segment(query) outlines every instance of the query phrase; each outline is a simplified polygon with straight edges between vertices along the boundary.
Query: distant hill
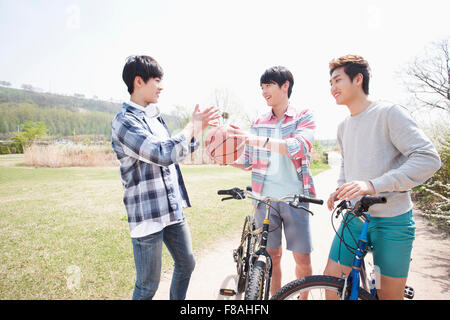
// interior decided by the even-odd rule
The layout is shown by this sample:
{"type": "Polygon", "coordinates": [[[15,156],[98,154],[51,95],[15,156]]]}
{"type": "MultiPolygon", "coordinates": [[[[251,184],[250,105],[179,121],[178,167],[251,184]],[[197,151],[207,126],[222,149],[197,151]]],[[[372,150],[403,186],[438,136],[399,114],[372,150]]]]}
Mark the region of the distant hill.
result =
{"type": "Polygon", "coordinates": [[[18,103],[28,103],[37,105],[39,107],[61,107],[76,112],[80,108],[92,111],[106,112],[114,114],[121,108],[121,104],[105,101],[68,96],[49,93],[44,93],[10,88],[0,87],[0,104],[9,102],[18,103]]]}
{"type": "MultiPolygon", "coordinates": [[[[5,136],[11,136],[16,132],[21,124],[27,121],[43,121],[49,130],[48,134],[53,136],[88,135],[101,135],[110,136],[111,132],[111,122],[114,116],[121,108],[123,104],[99,100],[45,93],[2,87],[0,87],[0,135],[5,136]]],[[[175,129],[180,120],[177,117],[163,114],[163,117],[171,130],[175,129]]]]}

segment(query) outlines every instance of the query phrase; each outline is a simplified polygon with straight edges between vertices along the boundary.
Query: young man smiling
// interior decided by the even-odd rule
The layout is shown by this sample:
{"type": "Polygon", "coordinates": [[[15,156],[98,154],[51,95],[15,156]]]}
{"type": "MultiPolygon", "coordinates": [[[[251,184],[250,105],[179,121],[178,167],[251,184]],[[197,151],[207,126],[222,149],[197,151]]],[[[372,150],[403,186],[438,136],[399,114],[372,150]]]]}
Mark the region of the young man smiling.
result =
{"type": "MultiPolygon", "coordinates": [[[[257,194],[279,198],[289,195],[298,194],[314,197],[315,193],[310,168],[310,157],[315,126],[312,113],[308,110],[296,110],[289,102],[294,82],[292,74],[286,67],[276,66],[266,70],[260,79],[262,95],[271,109],[269,113],[255,120],[252,125],[249,134],[239,130],[233,130],[236,134],[245,136],[247,145],[240,164],[232,165],[246,170],[252,170],[252,190],[257,194]]],[[[295,209],[284,203],[274,202],[272,206],[279,211],[280,216],[272,209],[270,215],[271,227],[269,231],[267,248],[272,260],[273,270],[271,286],[270,290],[272,295],[280,289],[282,277],[281,263],[282,249],[282,228],[285,234],[287,249],[293,252],[296,265],[296,276],[300,278],[312,274],[310,254],[312,249],[309,219],[309,213],[301,209],[295,209]]],[[[265,206],[261,203],[256,209],[255,214],[258,228],[262,225],[265,213],[265,206]]],[[[301,204],[307,208],[309,204],[301,204]]]]}
{"type": "MultiPolygon", "coordinates": [[[[356,55],[347,55],[331,61],[329,65],[331,80],[331,93],[337,104],[346,106],[351,114],[338,127],[337,136],[342,155],[340,174],[336,191],[331,194],[328,200],[328,209],[333,210],[335,201],[347,200],[354,202],[364,195],[379,195],[387,198],[387,203],[372,206],[369,211],[371,215],[368,232],[369,245],[373,245],[373,253],[374,263],[381,274],[381,283],[377,292],[380,299],[403,299],[404,290],[408,274],[413,241],[415,236],[415,226],[412,210],[413,206],[410,196],[411,189],[429,179],[440,166],[440,159],[434,147],[403,107],[388,102],[378,101],[371,102],[368,98],[369,90],[370,68],[366,60],[356,55]]],[[[339,239],[336,235],[333,241],[327,265],[324,274],[340,277],[342,273],[349,274],[354,256],[344,245],[339,246],[339,239]]],[[[361,231],[362,223],[357,219],[352,219],[348,226],[344,231],[344,239],[352,243],[351,233],[357,239],[361,231]]],[[[342,223],[338,232],[342,233],[342,223]]]]}
{"type": "Polygon", "coordinates": [[[187,125],[179,134],[171,136],[160,114],[159,108],[155,105],[163,88],[162,84],[163,70],[155,60],[148,56],[131,56],[127,61],[123,69],[123,79],[131,96],[130,101],[123,104],[123,108],[115,117],[112,123],[112,146],[120,163],[121,179],[125,190],[123,199],[127,212],[132,241],[136,271],[136,281],[132,299],[152,299],[159,285],[161,270],[162,242],[166,245],[174,260],[175,265],[170,290],[170,299],[184,299],[195,264],[189,228],[182,209],[190,205],[189,200],[178,163],[198,148],[199,144],[196,138],[203,130],[219,117],[218,110],[212,107],[200,112],[198,104],[187,125]]]}

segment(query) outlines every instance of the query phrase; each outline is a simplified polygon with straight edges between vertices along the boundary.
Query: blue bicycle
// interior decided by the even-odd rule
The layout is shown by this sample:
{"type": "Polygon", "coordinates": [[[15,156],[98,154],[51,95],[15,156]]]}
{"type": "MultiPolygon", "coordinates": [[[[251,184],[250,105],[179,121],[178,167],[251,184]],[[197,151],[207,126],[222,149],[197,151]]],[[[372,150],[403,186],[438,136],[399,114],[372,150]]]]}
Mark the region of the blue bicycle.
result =
{"type": "MultiPolygon", "coordinates": [[[[357,242],[357,247],[353,248],[344,241],[343,237],[336,232],[341,242],[351,250],[355,252],[352,269],[348,277],[337,278],[337,277],[321,275],[308,276],[291,282],[282,287],[275,295],[271,297],[271,300],[282,300],[297,299],[304,292],[308,292],[308,299],[321,300],[331,296],[343,300],[374,300],[378,299],[376,291],[375,275],[370,279],[367,278],[364,258],[371,248],[367,244],[367,235],[368,225],[370,221],[369,207],[378,203],[386,203],[386,197],[370,196],[364,196],[352,207],[349,201],[341,201],[332,214],[333,216],[337,209],[336,218],[346,209],[347,215],[345,216],[342,230],[346,228],[351,219],[358,218],[364,222],[363,228],[357,242]]],[[[413,299],[414,291],[411,287],[405,286],[405,298],[413,299]]]]}

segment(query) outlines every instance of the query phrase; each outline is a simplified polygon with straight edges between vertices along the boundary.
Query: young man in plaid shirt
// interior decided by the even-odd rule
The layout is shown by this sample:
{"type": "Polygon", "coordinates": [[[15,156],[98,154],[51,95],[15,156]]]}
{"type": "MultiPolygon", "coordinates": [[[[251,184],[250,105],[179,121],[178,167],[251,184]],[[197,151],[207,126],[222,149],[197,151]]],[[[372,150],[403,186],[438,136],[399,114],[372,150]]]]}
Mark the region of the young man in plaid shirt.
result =
{"type": "Polygon", "coordinates": [[[179,134],[171,136],[156,105],[162,88],[163,71],[157,62],[149,56],[133,56],[128,58],[123,70],[122,76],[131,96],[130,101],[123,104],[123,108],[115,117],[112,123],[112,146],[120,163],[121,179],[125,190],[123,199],[127,212],[133,247],[136,270],[136,282],[132,299],[152,299],[160,282],[162,244],[164,241],[175,262],[170,291],[170,299],[184,299],[195,264],[189,228],[182,209],[190,206],[189,200],[178,163],[198,148],[199,143],[196,137],[213,121],[219,118],[218,111],[214,106],[201,112],[197,104],[188,124],[179,134]]]}
{"type": "MultiPolygon", "coordinates": [[[[252,125],[249,134],[237,129],[235,135],[244,135],[246,139],[246,147],[243,155],[233,166],[246,170],[252,170],[252,191],[260,195],[280,198],[288,195],[301,194],[311,197],[316,197],[310,167],[310,155],[313,142],[313,136],[315,125],[311,111],[306,109],[298,110],[290,105],[289,100],[294,82],[291,72],[284,67],[278,66],[267,69],[261,77],[260,82],[263,96],[271,110],[269,113],[255,120],[252,125]]],[[[287,249],[292,251],[296,264],[296,276],[300,278],[312,274],[310,254],[312,249],[309,219],[309,213],[301,209],[295,209],[284,203],[275,202],[271,204],[280,212],[280,216],[272,209],[270,214],[271,228],[272,232],[269,232],[267,248],[272,260],[273,270],[271,288],[272,295],[280,289],[282,276],[281,265],[282,248],[281,244],[282,228],[285,234],[287,249]]],[[[263,204],[259,204],[255,213],[258,227],[262,226],[266,208],[263,204]]],[[[307,208],[308,204],[301,204],[307,208]]]]}

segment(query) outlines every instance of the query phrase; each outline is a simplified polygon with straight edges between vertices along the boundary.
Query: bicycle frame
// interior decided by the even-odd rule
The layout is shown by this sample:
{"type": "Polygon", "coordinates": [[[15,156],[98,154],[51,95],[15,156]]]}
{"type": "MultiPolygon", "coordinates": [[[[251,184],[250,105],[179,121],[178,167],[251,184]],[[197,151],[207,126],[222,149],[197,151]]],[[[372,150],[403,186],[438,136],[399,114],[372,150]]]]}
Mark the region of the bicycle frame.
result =
{"type": "MultiPolygon", "coordinates": [[[[364,195],[353,207],[348,201],[342,200],[332,214],[332,218],[336,211],[336,219],[345,209],[347,214],[353,214],[353,215],[361,220],[363,224],[362,229],[357,242],[357,247],[354,253],[352,267],[348,276],[337,277],[332,275],[320,275],[308,276],[304,278],[295,280],[282,287],[272,298],[274,300],[283,300],[298,297],[298,293],[307,292],[311,290],[320,290],[319,293],[322,293],[318,298],[323,298],[323,290],[325,293],[325,298],[333,299],[339,297],[343,300],[357,300],[358,298],[362,300],[374,300],[378,299],[375,279],[379,274],[380,270],[376,270],[375,278],[367,279],[364,260],[365,256],[370,249],[367,236],[370,220],[369,207],[375,204],[386,203],[386,197],[364,195]]],[[[411,299],[414,297],[414,289],[405,285],[404,293],[404,297],[411,299]]],[[[349,251],[353,252],[354,249],[348,246],[344,239],[344,229],[342,229],[342,238],[333,226],[336,235],[346,246],[349,251]]],[[[345,215],[341,225],[345,229],[348,225],[347,221],[348,215],[345,215]]],[[[338,259],[338,265],[340,260],[340,255],[338,259]]]]}
{"type": "Polygon", "coordinates": [[[347,282],[351,284],[351,291],[350,295],[349,300],[357,300],[359,294],[360,280],[365,281],[365,279],[360,279],[360,273],[362,272],[362,268],[364,268],[364,258],[367,252],[367,244],[368,240],[367,239],[368,221],[370,221],[370,214],[365,214],[366,218],[364,222],[362,231],[358,239],[358,247],[356,251],[352,266],[352,269],[348,278],[347,282]]]}
{"type": "MultiPolygon", "coordinates": [[[[359,295],[360,285],[360,281],[363,288],[370,293],[373,297],[377,298],[377,291],[375,281],[374,279],[369,279],[369,285],[370,289],[368,289],[367,282],[367,276],[365,268],[364,258],[369,250],[368,245],[367,233],[368,229],[368,225],[370,221],[370,214],[366,213],[367,214],[361,214],[365,217],[363,227],[360,235],[358,239],[358,247],[355,253],[351,271],[346,282],[351,285],[350,297],[347,298],[350,300],[357,300],[359,295]],[[370,282],[372,282],[372,286],[370,286],[370,282]]],[[[406,298],[411,299],[414,297],[414,288],[405,285],[405,291],[404,295],[406,298]]],[[[343,292],[343,298],[345,298],[345,292],[343,292]]]]}
{"type": "MultiPolygon", "coordinates": [[[[267,245],[269,230],[270,220],[269,222],[270,207],[271,209],[270,203],[276,201],[280,202],[289,201],[299,204],[299,197],[294,195],[295,196],[287,196],[277,200],[275,200],[269,197],[262,198],[258,198],[254,196],[251,192],[245,191],[243,192],[250,198],[255,200],[259,203],[264,203],[266,207],[265,217],[263,221],[263,226],[261,242],[260,248],[253,254],[250,265],[250,270],[255,262],[261,260],[261,257],[265,257],[266,267],[269,271],[265,274],[266,280],[266,286],[264,294],[264,299],[267,300],[269,299],[270,289],[272,274],[272,260],[267,250],[267,245]]],[[[310,210],[302,206],[304,210],[312,214],[313,214],[310,210]]],[[[318,204],[322,200],[317,200],[318,204]]]]}
{"type": "MultiPolygon", "coordinates": [[[[273,271],[272,260],[267,250],[267,246],[269,231],[270,220],[269,217],[271,205],[269,204],[272,202],[284,202],[295,208],[302,208],[311,214],[313,214],[310,210],[300,205],[303,202],[307,202],[319,204],[323,204],[323,200],[315,199],[300,195],[291,195],[278,199],[267,197],[263,197],[254,194],[250,191],[237,188],[226,190],[219,190],[218,195],[227,195],[231,197],[222,198],[222,201],[232,199],[240,200],[245,198],[245,196],[258,202],[259,203],[264,203],[266,207],[265,216],[263,222],[262,228],[258,228],[257,232],[253,230],[249,234],[242,238],[240,246],[234,252],[238,252],[243,246],[245,241],[244,238],[253,238],[256,234],[261,232],[261,238],[258,240],[259,244],[259,248],[253,247],[252,251],[255,250],[247,260],[244,266],[244,270],[248,270],[247,274],[251,274],[257,263],[258,265],[258,273],[264,265],[265,270],[263,270],[265,282],[264,288],[259,288],[260,290],[264,290],[264,292],[259,291],[259,298],[265,300],[269,300],[272,273],[273,271]]],[[[238,282],[238,290],[221,289],[221,294],[232,295],[238,291],[240,292],[240,285],[238,282]]],[[[253,283],[252,285],[252,297],[255,293],[253,283]]],[[[248,277],[246,280],[245,287],[247,288],[248,277]]],[[[263,279],[259,279],[255,281],[260,281],[263,279]]],[[[235,257],[238,255],[234,253],[235,257]]],[[[239,263],[236,258],[235,261],[239,263]]]]}

